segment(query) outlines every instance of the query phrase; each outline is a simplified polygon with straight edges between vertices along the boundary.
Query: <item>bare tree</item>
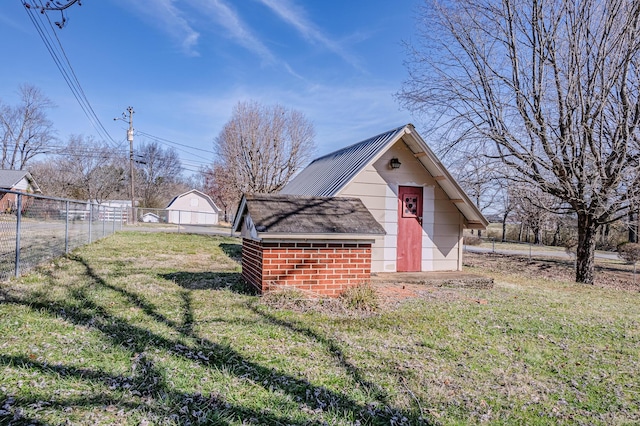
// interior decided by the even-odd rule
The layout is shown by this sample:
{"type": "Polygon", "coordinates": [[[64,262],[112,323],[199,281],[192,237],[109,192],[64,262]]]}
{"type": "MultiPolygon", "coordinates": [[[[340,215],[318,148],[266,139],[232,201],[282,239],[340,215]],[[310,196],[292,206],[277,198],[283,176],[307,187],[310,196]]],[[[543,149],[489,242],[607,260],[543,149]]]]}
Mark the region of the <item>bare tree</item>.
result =
{"type": "Polygon", "coordinates": [[[410,76],[398,95],[405,107],[437,118],[451,144],[462,142],[468,147],[498,157],[522,182],[562,200],[563,208],[576,213],[578,228],[576,281],[586,283],[594,282],[594,251],[598,227],[623,217],[630,204],[639,169],[638,149],[640,116],[640,2],[632,0],[547,0],[453,0],[441,3],[427,0],[430,4],[421,11],[424,24],[421,34],[422,45],[413,47],[408,65],[410,76]]]}
{"type": "Polygon", "coordinates": [[[205,168],[200,171],[203,181],[203,191],[212,197],[215,203],[223,209],[224,221],[231,221],[233,212],[235,212],[238,203],[240,199],[240,193],[234,187],[229,177],[230,175],[221,164],[217,164],[205,168]]]}
{"type": "Polygon", "coordinates": [[[181,182],[182,165],[178,153],[172,148],[168,148],[164,149],[155,142],[143,144],[137,149],[136,173],[136,192],[141,198],[141,207],[154,208],[165,207],[168,200],[175,196],[177,191],[184,188],[181,182]]]}
{"type": "Polygon", "coordinates": [[[126,176],[126,156],[114,154],[107,144],[98,141],[93,138],[80,135],[70,136],[68,144],[56,155],[47,160],[36,164],[31,168],[31,172],[45,194],[84,200],[91,200],[99,203],[114,196],[124,196],[126,176]]]}
{"type": "MultiPolygon", "coordinates": [[[[497,212],[498,207],[497,203],[503,191],[503,185],[502,174],[499,169],[501,165],[494,160],[484,156],[473,156],[470,158],[463,157],[449,166],[456,175],[458,182],[480,210],[485,214],[489,211],[497,212]]],[[[478,237],[482,236],[481,231],[478,229],[478,237]]]]}
{"type": "Polygon", "coordinates": [[[522,234],[524,234],[524,241],[536,244],[543,244],[543,231],[551,228],[550,225],[558,215],[551,212],[558,210],[556,206],[558,201],[555,197],[541,191],[536,187],[527,187],[521,185],[517,187],[512,185],[510,191],[513,204],[514,213],[521,226],[521,234],[519,240],[522,241],[522,234]],[[529,241],[532,233],[533,241],[529,241]]]}
{"type": "Polygon", "coordinates": [[[279,191],[310,158],[314,150],[314,127],[301,112],[287,109],[279,105],[265,106],[255,102],[240,102],[235,106],[231,120],[227,122],[214,143],[214,149],[219,157],[213,166],[221,166],[225,171],[229,184],[239,197],[243,193],[270,193],[279,191]]]}
{"type": "Polygon", "coordinates": [[[51,100],[44,95],[38,88],[28,85],[23,85],[18,89],[21,96],[20,104],[14,107],[0,102],[0,169],[23,170],[33,157],[46,151],[49,144],[56,139],[51,121],[47,120],[46,111],[54,106],[51,100]]]}

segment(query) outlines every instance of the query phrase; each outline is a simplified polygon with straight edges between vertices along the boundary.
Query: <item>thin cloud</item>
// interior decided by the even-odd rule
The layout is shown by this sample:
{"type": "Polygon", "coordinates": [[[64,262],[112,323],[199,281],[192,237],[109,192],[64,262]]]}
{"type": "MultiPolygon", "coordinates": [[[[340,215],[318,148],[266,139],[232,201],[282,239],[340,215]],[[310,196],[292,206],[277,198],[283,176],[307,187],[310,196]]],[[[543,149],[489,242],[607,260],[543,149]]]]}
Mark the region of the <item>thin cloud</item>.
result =
{"type": "Polygon", "coordinates": [[[169,34],[175,40],[179,43],[185,53],[192,56],[199,56],[196,48],[199,37],[199,33],[194,29],[183,16],[183,14],[174,4],[176,0],[138,0],[127,2],[131,5],[134,6],[139,13],[144,16],[155,26],[169,34]]]}
{"type": "Polygon", "coordinates": [[[303,79],[288,63],[278,59],[273,53],[254,33],[250,27],[246,24],[235,10],[222,0],[193,0],[192,4],[200,10],[204,10],[206,14],[224,28],[231,38],[246,49],[259,56],[265,64],[270,65],[282,66],[289,74],[298,79],[303,79]]]}
{"type": "Polygon", "coordinates": [[[229,5],[220,0],[206,1],[199,0],[195,2],[200,10],[203,10],[220,25],[225,29],[236,42],[248,50],[258,55],[266,64],[273,64],[277,62],[275,57],[272,52],[268,49],[242,20],[236,11],[232,9],[229,5]]]}
{"type": "Polygon", "coordinates": [[[361,67],[355,57],[347,52],[340,44],[330,39],[308,19],[306,12],[300,7],[287,0],[258,0],[283,20],[288,23],[298,31],[303,37],[312,42],[319,43],[329,50],[335,53],[348,63],[361,71],[361,67]]]}

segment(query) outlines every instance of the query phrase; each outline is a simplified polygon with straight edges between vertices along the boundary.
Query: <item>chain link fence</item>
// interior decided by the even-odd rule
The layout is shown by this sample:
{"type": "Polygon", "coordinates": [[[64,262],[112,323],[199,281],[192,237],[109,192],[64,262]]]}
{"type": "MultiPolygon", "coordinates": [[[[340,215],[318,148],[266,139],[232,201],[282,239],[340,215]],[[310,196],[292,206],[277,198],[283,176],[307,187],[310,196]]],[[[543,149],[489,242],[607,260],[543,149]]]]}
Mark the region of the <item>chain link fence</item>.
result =
{"type": "Polygon", "coordinates": [[[93,203],[44,196],[4,190],[0,189],[0,281],[19,276],[45,261],[63,255],[80,246],[85,245],[109,235],[120,229],[127,220],[127,208],[105,206],[93,203]]]}
{"type": "Polygon", "coordinates": [[[146,224],[150,226],[162,227],[166,230],[170,228],[178,232],[185,230],[192,230],[198,228],[209,228],[221,226],[218,213],[171,209],[161,209],[143,208],[137,207],[136,212],[137,222],[140,224],[146,224]]]}

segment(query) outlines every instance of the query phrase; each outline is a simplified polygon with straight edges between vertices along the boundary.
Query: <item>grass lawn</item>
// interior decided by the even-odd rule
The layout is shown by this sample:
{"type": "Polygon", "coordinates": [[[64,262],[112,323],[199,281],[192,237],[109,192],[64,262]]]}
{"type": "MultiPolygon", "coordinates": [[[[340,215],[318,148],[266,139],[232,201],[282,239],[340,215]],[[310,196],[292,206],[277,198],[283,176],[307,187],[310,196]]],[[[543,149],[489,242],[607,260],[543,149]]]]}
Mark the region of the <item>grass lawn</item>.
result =
{"type": "Polygon", "coordinates": [[[598,424],[640,424],[640,297],[639,293],[522,276],[475,267],[470,271],[495,277],[493,290],[436,289],[424,298],[383,306],[375,313],[336,309],[334,303],[285,300],[281,305],[252,294],[243,286],[239,274],[239,241],[230,238],[198,235],[120,232],[53,262],[21,279],[0,284],[0,424],[66,424],[185,425],[189,424],[334,425],[598,424]]]}

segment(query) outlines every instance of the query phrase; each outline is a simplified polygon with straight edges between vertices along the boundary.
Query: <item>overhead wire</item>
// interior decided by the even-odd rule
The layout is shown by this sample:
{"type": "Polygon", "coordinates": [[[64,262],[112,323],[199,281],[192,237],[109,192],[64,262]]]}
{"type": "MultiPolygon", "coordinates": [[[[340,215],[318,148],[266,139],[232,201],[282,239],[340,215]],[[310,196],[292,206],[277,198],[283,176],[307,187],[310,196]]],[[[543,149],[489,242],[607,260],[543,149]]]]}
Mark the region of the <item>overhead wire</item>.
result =
{"type": "MultiPolygon", "coordinates": [[[[25,0],[21,1],[29,17],[55,64],[80,107],[94,129],[112,148],[120,146],[105,128],[95,112],[84,91],[62,44],[51,21],[46,13],[39,13],[27,6],[25,0]],[[47,30],[45,22],[41,15],[44,15],[53,35],[47,30]]],[[[136,131],[136,133],[165,145],[181,147],[175,149],[189,155],[201,157],[202,155],[194,151],[215,155],[213,151],[194,147],[149,134],[145,132],[136,131]]],[[[211,164],[211,162],[181,159],[184,171],[200,172],[203,167],[211,164]]],[[[54,155],[64,155],[65,146],[48,146],[54,151],[48,153],[54,155]]],[[[92,152],[73,154],[89,158],[93,156],[92,152]]],[[[42,11],[44,6],[40,0],[36,0],[40,5],[42,11]]],[[[128,151],[124,150],[118,155],[127,155],[128,151]]],[[[117,151],[113,156],[117,156],[117,151]]]]}
{"type": "MultiPolygon", "coordinates": [[[[152,135],[148,133],[137,130],[136,134],[147,138],[151,140],[170,147],[175,150],[183,153],[201,158],[201,154],[194,152],[189,152],[189,150],[194,151],[203,152],[211,155],[215,155],[214,151],[195,147],[160,137],[152,135]],[[178,149],[174,146],[180,147],[178,149]]],[[[186,170],[194,172],[199,172],[201,168],[211,165],[212,161],[205,161],[180,158],[186,170]],[[195,166],[198,170],[189,169],[195,166]]]]}
{"type": "MultiPolygon", "coordinates": [[[[117,146],[116,142],[105,128],[92,107],[81,85],[57,34],[53,24],[46,13],[38,13],[30,7],[26,6],[25,0],[21,0],[26,12],[58,69],[80,107],[92,126],[100,136],[107,141],[117,146]],[[46,28],[45,22],[41,15],[46,16],[46,21],[54,34],[57,44],[53,42],[53,38],[50,33],[46,28]],[[64,61],[60,58],[60,54],[64,57],[64,61]]],[[[39,4],[43,7],[41,0],[37,0],[39,4]]]]}
{"type": "Polygon", "coordinates": [[[177,142],[169,140],[168,139],[152,135],[151,134],[139,131],[136,131],[137,134],[150,138],[159,142],[163,142],[167,144],[179,146],[185,148],[196,151],[203,152],[213,155],[214,151],[195,147],[177,142]]]}

